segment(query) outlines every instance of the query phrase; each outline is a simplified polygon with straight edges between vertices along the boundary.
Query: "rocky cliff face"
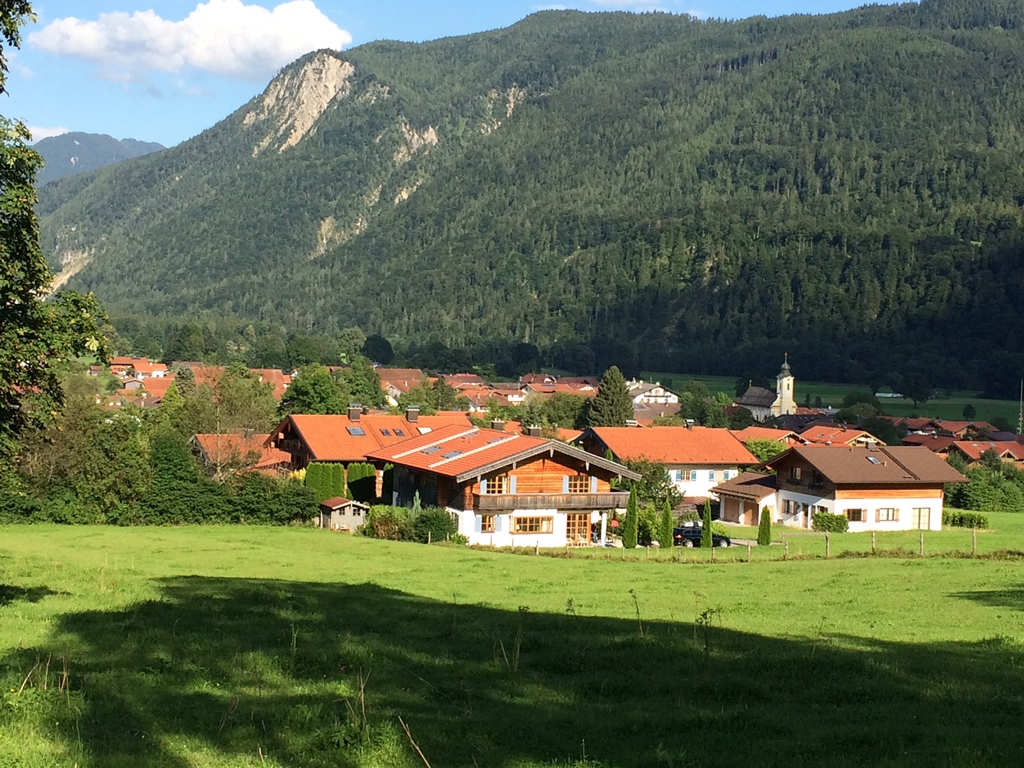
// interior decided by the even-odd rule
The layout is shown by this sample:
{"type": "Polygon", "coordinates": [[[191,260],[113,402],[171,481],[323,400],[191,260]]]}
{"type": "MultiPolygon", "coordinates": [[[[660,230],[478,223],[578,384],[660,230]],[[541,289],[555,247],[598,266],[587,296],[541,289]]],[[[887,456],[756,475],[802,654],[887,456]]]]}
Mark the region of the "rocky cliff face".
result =
{"type": "Polygon", "coordinates": [[[266,90],[255,107],[244,116],[243,125],[257,135],[262,134],[251,149],[253,158],[271,147],[280,153],[294,146],[310,133],[327,108],[334,102],[348,97],[352,91],[351,82],[356,69],[350,62],[340,59],[331,52],[322,51],[297,68],[288,70],[276,78],[266,90]]]}

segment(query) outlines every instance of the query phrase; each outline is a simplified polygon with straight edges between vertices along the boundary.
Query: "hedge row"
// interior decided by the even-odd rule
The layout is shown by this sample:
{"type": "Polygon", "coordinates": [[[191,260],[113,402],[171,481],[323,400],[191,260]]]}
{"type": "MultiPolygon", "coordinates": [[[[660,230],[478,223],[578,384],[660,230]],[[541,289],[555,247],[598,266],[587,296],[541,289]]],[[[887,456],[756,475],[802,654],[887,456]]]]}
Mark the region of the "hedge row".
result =
{"type": "Polygon", "coordinates": [[[831,513],[822,511],[814,514],[812,525],[813,530],[819,532],[842,533],[848,532],[849,528],[849,519],[844,515],[831,513]]]}
{"type": "Polygon", "coordinates": [[[956,511],[943,511],[942,526],[966,528],[974,528],[987,529],[989,526],[989,520],[987,516],[976,512],[956,511]]]}

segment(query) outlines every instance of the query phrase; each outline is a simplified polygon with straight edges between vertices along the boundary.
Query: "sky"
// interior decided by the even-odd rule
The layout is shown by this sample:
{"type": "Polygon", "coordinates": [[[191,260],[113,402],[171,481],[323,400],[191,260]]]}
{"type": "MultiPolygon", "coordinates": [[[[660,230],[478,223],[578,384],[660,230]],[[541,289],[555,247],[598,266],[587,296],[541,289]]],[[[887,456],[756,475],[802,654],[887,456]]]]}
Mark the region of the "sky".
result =
{"type": "Polygon", "coordinates": [[[33,0],[37,21],[24,27],[21,49],[5,51],[10,67],[6,94],[0,97],[0,115],[25,122],[36,140],[74,130],[158,142],[169,147],[204,131],[260,93],[281,67],[309,51],[322,48],[347,49],[375,40],[388,39],[416,42],[507,27],[537,11],[552,9],[684,13],[704,19],[842,11],[864,3],[851,0],[522,0],[203,0],[33,0]]]}

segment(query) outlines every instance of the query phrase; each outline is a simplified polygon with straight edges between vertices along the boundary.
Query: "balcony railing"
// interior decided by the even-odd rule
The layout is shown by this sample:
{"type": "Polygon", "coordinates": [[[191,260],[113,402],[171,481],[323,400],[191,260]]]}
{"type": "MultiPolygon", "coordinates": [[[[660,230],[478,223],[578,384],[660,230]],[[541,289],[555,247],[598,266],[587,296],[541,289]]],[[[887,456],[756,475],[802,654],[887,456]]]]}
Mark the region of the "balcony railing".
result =
{"type": "Polygon", "coordinates": [[[629,493],[617,492],[601,493],[557,494],[474,494],[474,508],[478,511],[505,510],[521,509],[525,510],[544,509],[575,510],[593,510],[625,508],[629,497],[629,493]]]}

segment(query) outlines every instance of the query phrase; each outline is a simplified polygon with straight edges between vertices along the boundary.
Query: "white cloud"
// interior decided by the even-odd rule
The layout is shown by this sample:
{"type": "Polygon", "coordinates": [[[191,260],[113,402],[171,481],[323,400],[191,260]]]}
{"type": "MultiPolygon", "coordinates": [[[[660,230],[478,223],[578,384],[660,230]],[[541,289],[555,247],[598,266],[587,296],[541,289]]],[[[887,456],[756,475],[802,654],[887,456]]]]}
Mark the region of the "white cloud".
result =
{"type": "Polygon", "coordinates": [[[27,126],[31,134],[33,143],[43,139],[61,135],[70,132],[70,129],[63,127],[53,127],[49,128],[45,127],[27,126]]]}
{"type": "Polygon", "coordinates": [[[189,67],[224,76],[259,81],[271,75],[284,65],[310,51],[322,48],[338,49],[352,42],[352,37],[321,12],[312,0],[288,0],[269,10],[258,5],[245,5],[242,0],[211,0],[199,4],[185,19],[178,21],[164,20],[152,10],[104,13],[94,22],[71,17],[58,19],[28,37],[29,44],[49,54],[74,57],[97,64],[102,77],[113,80],[136,81],[144,79],[144,71],[177,72],[189,67]]]}

